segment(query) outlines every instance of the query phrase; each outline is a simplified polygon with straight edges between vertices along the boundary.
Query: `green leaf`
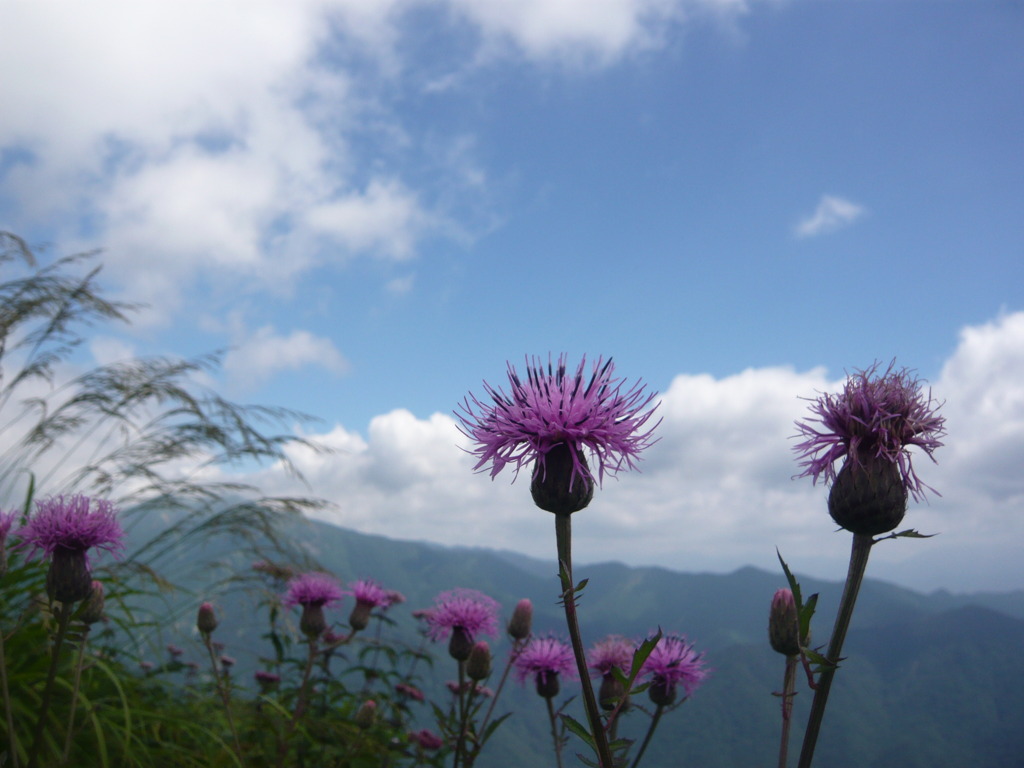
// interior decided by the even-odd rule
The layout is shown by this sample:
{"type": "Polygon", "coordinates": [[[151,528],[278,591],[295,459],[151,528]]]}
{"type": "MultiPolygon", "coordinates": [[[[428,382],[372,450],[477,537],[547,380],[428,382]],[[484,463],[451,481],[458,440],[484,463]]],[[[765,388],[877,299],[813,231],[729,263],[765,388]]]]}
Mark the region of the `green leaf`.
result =
{"type": "Polygon", "coordinates": [[[564,726],[570,731],[582,740],[596,752],[596,746],[593,736],[587,728],[570,716],[566,714],[560,715],[564,726]]]}

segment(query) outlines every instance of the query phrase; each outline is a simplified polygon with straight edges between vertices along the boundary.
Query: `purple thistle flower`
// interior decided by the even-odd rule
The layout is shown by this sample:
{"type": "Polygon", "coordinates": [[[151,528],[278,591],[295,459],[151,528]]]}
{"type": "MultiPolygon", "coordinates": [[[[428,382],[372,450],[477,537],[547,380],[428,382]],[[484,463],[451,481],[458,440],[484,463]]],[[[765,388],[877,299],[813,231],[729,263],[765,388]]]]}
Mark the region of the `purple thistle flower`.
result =
{"type": "Polygon", "coordinates": [[[316,572],[312,572],[299,575],[290,581],[283,602],[286,607],[301,605],[305,608],[310,607],[321,607],[334,605],[342,599],[344,594],[337,580],[328,574],[316,572]]]}
{"type": "Polygon", "coordinates": [[[386,590],[372,580],[359,580],[351,584],[350,589],[343,592],[355,597],[357,603],[367,605],[372,608],[390,606],[393,601],[393,595],[399,594],[386,590]]]}
{"type": "Polygon", "coordinates": [[[116,518],[113,502],[77,494],[69,497],[58,496],[36,501],[36,512],[19,531],[20,542],[15,546],[30,547],[29,556],[33,556],[38,550],[42,550],[51,559],[58,549],[69,553],[85,555],[85,563],[88,564],[88,550],[92,548],[103,549],[112,553],[124,547],[122,540],[124,533],[116,518]]]}
{"type": "Polygon", "coordinates": [[[261,687],[269,687],[281,682],[281,678],[278,674],[263,670],[259,670],[254,673],[254,678],[261,687]]]}
{"type": "Polygon", "coordinates": [[[602,676],[611,674],[613,668],[618,668],[621,672],[626,673],[630,670],[636,646],[633,642],[623,637],[612,635],[595,644],[588,654],[589,668],[602,676]]]}
{"type": "Polygon", "coordinates": [[[675,635],[665,635],[660,640],[645,662],[643,668],[643,673],[651,678],[650,696],[655,703],[661,705],[668,705],[674,700],[677,688],[680,684],[688,697],[709,675],[705,667],[702,657],[685,638],[675,635]]]}
{"type": "Polygon", "coordinates": [[[19,514],[19,510],[12,510],[5,512],[0,510],[0,547],[4,546],[14,523],[18,518],[19,514]]]}
{"type": "Polygon", "coordinates": [[[425,620],[428,626],[427,633],[432,640],[439,641],[449,637],[456,628],[460,629],[467,635],[470,642],[474,641],[478,635],[483,634],[493,637],[497,635],[498,623],[497,618],[499,607],[496,601],[480,592],[472,589],[459,588],[440,593],[425,620]]]}
{"type": "Polygon", "coordinates": [[[539,358],[527,359],[527,376],[524,384],[512,364],[508,364],[509,394],[484,382],[483,387],[494,403],[483,403],[471,394],[460,406],[462,413],[456,413],[462,424],[460,430],[478,444],[472,453],[478,457],[475,469],[480,470],[489,464],[492,479],[507,465],[513,465],[517,474],[522,467],[536,461],[534,473],[544,475],[548,453],[558,445],[567,445],[572,461],[570,485],[578,479],[593,483],[594,477],[581,452],[585,447],[596,462],[598,483],[606,473],[613,475],[625,468],[633,469],[640,452],[650,444],[653,427],[643,430],[654,409],[644,412],[656,394],[644,394],[644,384],[638,382],[623,392],[624,380],[612,376],[614,368],[611,358],[605,363],[601,357],[593,364],[589,381],[585,376],[586,358],[582,359],[574,375],[567,374],[566,356],[561,354],[556,368],[549,359],[546,370],[539,358]]]}
{"type": "Polygon", "coordinates": [[[936,413],[941,404],[933,401],[930,391],[926,397],[917,378],[907,369],[896,370],[894,362],[880,375],[878,362],[849,376],[842,392],[837,394],[823,394],[810,406],[815,418],[795,424],[803,441],[794,446],[804,468],[798,477],[811,476],[815,483],[822,477],[831,484],[836,478],[835,462],[844,458],[862,468],[873,459],[883,459],[898,466],[904,488],[919,502],[926,488],[914,471],[908,446],[918,446],[934,461],[933,451],[944,444],[938,439],[945,435],[944,418],[936,413]]]}
{"type": "Polygon", "coordinates": [[[554,637],[534,637],[516,657],[514,661],[518,678],[522,684],[532,675],[540,686],[548,683],[553,676],[560,675],[573,679],[577,676],[575,657],[570,646],[554,637]]]}

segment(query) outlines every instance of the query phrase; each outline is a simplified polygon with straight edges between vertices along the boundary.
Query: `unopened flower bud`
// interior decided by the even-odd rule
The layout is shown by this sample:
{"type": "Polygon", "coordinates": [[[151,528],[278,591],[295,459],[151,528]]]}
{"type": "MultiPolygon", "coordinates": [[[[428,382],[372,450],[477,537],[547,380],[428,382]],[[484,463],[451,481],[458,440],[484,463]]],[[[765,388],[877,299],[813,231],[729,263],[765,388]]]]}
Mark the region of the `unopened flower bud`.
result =
{"type": "Polygon", "coordinates": [[[515,640],[524,640],[530,636],[532,629],[533,606],[530,600],[524,598],[517,603],[507,627],[508,634],[515,640]]]}
{"type": "Polygon", "coordinates": [[[771,605],[768,630],[770,644],[775,651],[786,656],[794,656],[800,654],[799,631],[799,620],[794,595],[790,589],[780,589],[775,592],[771,605]]]}
{"type": "Polygon", "coordinates": [[[835,522],[855,534],[873,536],[893,530],[902,520],[906,511],[908,494],[898,464],[883,458],[867,460],[864,464],[850,460],[845,463],[836,477],[829,494],[828,503],[829,512],[835,522]]]}
{"type": "Polygon", "coordinates": [[[416,744],[425,751],[435,751],[441,748],[444,744],[443,740],[435,734],[427,729],[420,730],[420,731],[408,733],[408,740],[416,744]]]}
{"type": "Polygon", "coordinates": [[[367,700],[361,705],[354,718],[356,725],[364,729],[368,729],[372,727],[376,720],[377,706],[374,700],[367,700]]]}
{"type": "Polygon", "coordinates": [[[93,580],[90,595],[83,603],[78,614],[78,619],[87,625],[95,624],[103,619],[105,603],[104,586],[99,580],[93,580]]]}
{"type": "Polygon", "coordinates": [[[199,608],[197,618],[197,629],[204,635],[209,635],[215,630],[219,623],[214,610],[213,605],[209,602],[203,602],[199,608]]]}
{"type": "Polygon", "coordinates": [[[648,693],[650,701],[658,706],[669,706],[675,701],[677,694],[677,684],[668,679],[659,676],[655,676],[648,689],[648,693]]]}
{"type": "Polygon", "coordinates": [[[490,676],[492,658],[488,643],[484,641],[479,641],[473,645],[466,663],[466,673],[469,678],[476,681],[481,681],[490,676]]]}
{"type": "Polygon", "coordinates": [[[473,643],[472,638],[466,629],[460,626],[455,626],[452,630],[451,636],[449,642],[449,653],[451,657],[457,661],[466,661],[469,657],[473,647],[473,643]]]}
{"type": "Polygon", "coordinates": [[[307,604],[303,606],[300,621],[300,630],[310,639],[318,638],[327,628],[327,623],[324,614],[322,605],[307,604]]]}
{"type": "Polygon", "coordinates": [[[359,631],[363,630],[368,626],[372,611],[375,606],[375,603],[358,600],[350,613],[349,624],[353,631],[359,631]]]}
{"type": "MultiPolygon", "coordinates": [[[[591,502],[594,492],[594,483],[591,479],[574,474],[574,464],[571,449],[566,443],[561,443],[551,448],[544,456],[544,463],[538,462],[535,467],[531,484],[531,493],[536,505],[542,509],[557,514],[569,514],[584,509],[591,502]]],[[[584,454],[577,449],[577,461],[586,469],[587,463],[584,454]]]]}
{"type": "Polygon", "coordinates": [[[47,576],[47,585],[49,596],[63,603],[73,603],[86,599],[92,591],[92,580],[86,558],[86,552],[59,547],[54,550],[47,576]]]}
{"type": "Polygon", "coordinates": [[[546,672],[539,672],[536,676],[536,688],[538,695],[546,699],[551,699],[558,695],[560,689],[559,676],[557,672],[551,671],[546,672]]]}
{"type": "MultiPolygon", "coordinates": [[[[625,687],[621,681],[612,673],[608,673],[603,676],[598,696],[600,706],[607,711],[614,710],[618,703],[626,694],[625,687]]],[[[623,711],[627,708],[628,704],[623,704],[623,711]]]]}

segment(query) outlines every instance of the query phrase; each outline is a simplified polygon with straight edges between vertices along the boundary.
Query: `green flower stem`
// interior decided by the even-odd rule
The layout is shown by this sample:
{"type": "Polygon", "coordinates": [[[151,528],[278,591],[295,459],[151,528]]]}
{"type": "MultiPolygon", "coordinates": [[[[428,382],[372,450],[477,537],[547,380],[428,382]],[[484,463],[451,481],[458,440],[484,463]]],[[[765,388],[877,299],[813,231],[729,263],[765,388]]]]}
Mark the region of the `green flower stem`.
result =
{"type": "Polygon", "coordinates": [[[297,698],[295,709],[289,722],[279,748],[277,766],[283,768],[289,748],[291,738],[306,709],[309,685],[312,671],[318,654],[317,642],[315,637],[310,637],[308,655],[297,698]]]}
{"type": "Polygon", "coordinates": [[[84,663],[85,650],[90,629],[89,625],[84,624],[78,650],[74,673],[74,678],[70,710],[62,760],[62,764],[66,764],[69,757],[73,738],[74,722],[77,706],[80,687],[81,674],[84,663]]]}
{"type": "Polygon", "coordinates": [[[213,673],[217,690],[221,698],[230,730],[232,734],[236,755],[239,761],[243,763],[242,751],[237,731],[233,718],[229,692],[223,682],[217,663],[210,633],[202,633],[203,638],[211,660],[211,669],[213,673]]]}
{"type": "Polygon", "coordinates": [[[796,671],[798,660],[798,656],[786,656],[783,690],[781,696],[782,724],[778,768],[786,768],[788,759],[788,749],[790,733],[792,709],[795,684],[796,671]]]}
{"type": "Polygon", "coordinates": [[[42,746],[44,732],[61,651],[74,605],[61,603],[57,612],[58,622],[58,628],[53,647],[50,667],[43,692],[38,715],[34,731],[32,746],[28,758],[28,768],[35,768],[40,750],[42,746]]]}
{"type": "Polygon", "coordinates": [[[821,672],[813,700],[801,752],[798,768],[811,768],[815,748],[830,690],[852,615],[874,541],[870,535],[854,534],[848,574],[827,653],[827,660],[833,665],[821,672]]]}
{"type": "Polygon", "coordinates": [[[480,733],[484,733],[509,675],[511,669],[516,659],[527,643],[527,639],[514,639],[512,650],[498,686],[495,691],[479,729],[480,733]]]}
{"type": "Polygon", "coordinates": [[[657,705],[656,709],[637,755],[632,764],[631,768],[637,768],[651,740],[660,720],[664,710],[664,705],[657,705]]]}
{"type": "Polygon", "coordinates": [[[601,768],[612,768],[614,764],[598,706],[591,682],[577,619],[571,555],[571,514],[563,514],[555,513],[556,543],[559,562],[563,601],[570,638],[577,664],[586,712],[601,768]]]}
{"type": "Polygon", "coordinates": [[[551,728],[552,735],[556,758],[557,768],[563,768],[562,753],[562,745],[559,737],[557,724],[558,724],[553,704],[552,697],[545,697],[551,728]]]}
{"type": "Polygon", "coordinates": [[[4,645],[4,633],[0,628],[0,684],[2,684],[2,691],[8,738],[8,755],[10,756],[12,768],[19,768],[17,736],[14,728],[7,675],[4,645]]]}

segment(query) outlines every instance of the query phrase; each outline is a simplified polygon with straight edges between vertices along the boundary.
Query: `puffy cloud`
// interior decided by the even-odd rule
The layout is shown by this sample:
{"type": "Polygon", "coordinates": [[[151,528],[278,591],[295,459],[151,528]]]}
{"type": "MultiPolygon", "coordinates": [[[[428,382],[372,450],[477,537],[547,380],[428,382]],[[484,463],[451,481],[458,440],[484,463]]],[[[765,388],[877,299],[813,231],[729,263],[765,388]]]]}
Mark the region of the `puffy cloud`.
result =
{"type": "Polygon", "coordinates": [[[797,237],[804,238],[831,233],[851,224],[865,213],[865,209],[860,205],[839,197],[827,195],[823,195],[814,213],[797,224],[794,231],[797,237]]]}
{"type": "MultiPolygon", "coordinates": [[[[747,564],[776,569],[776,545],[795,569],[839,580],[844,576],[850,537],[837,531],[826,510],[827,488],[792,476],[798,471],[792,450],[795,420],[807,415],[806,398],[842,386],[819,368],[803,372],[784,367],[749,369],[732,376],[678,375],[662,394],[660,440],[646,452],[641,471],[606,480],[591,506],[576,515],[574,546],[579,562],[613,560],[691,570],[727,570],[747,564]]],[[[943,535],[924,541],[887,542],[876,548],[869,575],[923,588],[981,589],[998,587],[1019,570],[1019,548],[1024,542],[1024,360],[1024,312],[966,330],[934,386],[934,395],[944,399],[950,437],[937,454],[939,465],[919,461],[918,472],[943,495],[910,508],[905,526],[943,535]]],[[[449,416],[436,414],[424,420],[402,409],[374,418],[365,439],[339,426],[323,438],[344,450],[330,457],[299,449],[292,457],[311,482],[314,492],[338,503],[326,518],[343,526],[404,539],[419,539],[454,545],[508,548],[546,559],[554,556],[551,517],[532,506],[526,476],[511,484],[512,476],[474,474],[464,439],[449,416]]],[[[274,469],[262,478],[273,487],[284,482],[284,474],[274,469]]]]}
{"type": "Polygon", "coordinates": [[[271,326],[264,326],[225,356],[224,369],[232,379],[249,385],[267,379],[277,372],[284,370],[296,370],[306,366],[316,365],[338,374],[347,372],[349,364],[328,338],[315,336],[307,331],[297,330],[286,336],[280,334],[271,326]]]}

